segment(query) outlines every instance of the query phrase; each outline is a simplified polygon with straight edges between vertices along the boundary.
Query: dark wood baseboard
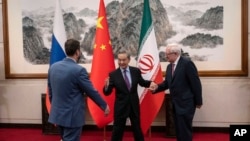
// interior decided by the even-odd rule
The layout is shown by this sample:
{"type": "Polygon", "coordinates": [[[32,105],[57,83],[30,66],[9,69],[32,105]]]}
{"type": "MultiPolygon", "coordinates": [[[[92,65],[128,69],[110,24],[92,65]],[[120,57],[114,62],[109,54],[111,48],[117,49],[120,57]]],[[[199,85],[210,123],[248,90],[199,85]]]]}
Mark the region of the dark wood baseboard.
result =
{"type": "Polygon", "coordinates": [[[216,132],[225,133],[229,133],[229,127],[193,127],[194,132],[216,132]]]}
{"type": "MultiPolygon", "coordinates": [[[[0,128],[33,128],[42,129],[43,124],[27,124],[11,123],[0,123],[0,128]]],[[[229,127],[193,127],[194,132],[216,132],[229,133],[229,127]]],[[[164,126],[151,126],[151,131],[154,132],[164,132],[166,129],[166,127],[164,126]]],[[[99,128],[95,125],[84,125],[83,130],[104,130],[99,128]]],[[[109,125],[105,127],[107,131],[111,131],[112,129],[112,125],[109,125]]],[[[131,130],[131,127],[127,125],[126,130],[131,130]]]]}
{"type": "Polygon", "coordinates": [[[23,124],[17,123],[0,123],[0,128],[42,128],[42,124],[25,124],[21,123],[23,124]]]}

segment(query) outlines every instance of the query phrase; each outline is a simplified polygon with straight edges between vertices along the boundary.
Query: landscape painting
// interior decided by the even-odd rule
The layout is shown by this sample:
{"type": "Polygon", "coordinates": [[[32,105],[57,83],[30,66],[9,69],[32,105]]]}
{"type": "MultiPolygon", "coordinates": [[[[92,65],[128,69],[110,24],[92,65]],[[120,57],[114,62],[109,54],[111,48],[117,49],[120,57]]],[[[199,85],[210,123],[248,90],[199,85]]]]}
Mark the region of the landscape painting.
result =
{"type": "MultiPolygon", "coordinates": [[[[211,72],[216,75],[216,72],[222,73],[235,70],[241,72],[243,67],[237,64],[242,64],[241,52],[244,48],[241,42],[242,32],[240,27],[242,26],[242,4],[240,1],[212,0],[205,0],[201,1],[193,0],[149,0],[150,4],[159,54],[163,73],[168,63],[165,56],[165,45],[172,43],[177,43],[182,49],[182,55],[191,58],[195,63],[199,71],[205,76],[211,72]],[[237,28],[231,25],[227,25],[228,15],[235,15],[234,20],[239,27],[237,28]],[[231,6],[238,7],[235,13],[231,14],[229,9],[231,6]],[[240,36],[235,36],[232,42],[230,32],[240,36]],[[227,57],[234,53],[237,60],[227,57]],[[239,49],[234,50],[235,47],[230,47],[235,44],[239,49]],[[229,61],[232,65],[224,64],[229,61]]],[[[21,62],[34,70],[28,73],[46,74],[49,64],[52,31],[55,6],[55,1],[47,0],[40,1],[26,0],[19,0],[20,3],[19,7],[11,5],[18,0],[12,0],[8,1],[8,7],[18,9],[10,14],[21,18],[17,20],[20,25],[18,29],[21,33],[12,31],[14,35],[18,34],[21,39],[16,50],[20,53],[11,55],[12,52],[8,52],[9,56],[15,56],[24,62],[21,62]],[[13,13],[19,10],[19,13],[13,13]]],[[[125,48],[132,56],[131,65],[136,65],[136,60],[140,33],[143,4],[143,0],[104,0],[106,7],[106,12],[113,51],[115,58],[118,51],[125,48]]],[[[81,44],[81,50],[83,54],[80,64],[87,68],[89,73],[91,66],[97,17],[99,5],[99,0],[92,0],[87,2],[84,0],[61,0],[62,11],[67,38],[73,38],[79,40],[81,44]]],[[[26,68],[18,70],[13,73],[18,73],[23,71],[27,72],[26,68]]],[[[15,62],[10,59],[9,62],[15,62]]],[[[10,35],[9,40],[12,40],[10,35]]],[[[11,19],[9,17],[9,24],[11,19]]],[[[14,47],[9,46],[10,49],[14,47]]]]}

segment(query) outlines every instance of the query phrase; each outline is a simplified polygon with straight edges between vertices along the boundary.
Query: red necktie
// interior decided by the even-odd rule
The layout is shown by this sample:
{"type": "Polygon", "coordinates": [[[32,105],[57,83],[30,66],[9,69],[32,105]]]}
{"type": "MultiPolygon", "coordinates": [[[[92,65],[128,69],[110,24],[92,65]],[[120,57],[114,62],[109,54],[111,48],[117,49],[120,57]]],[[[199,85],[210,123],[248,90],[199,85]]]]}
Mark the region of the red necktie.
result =
{"type": "Polygon", "coordinates": [[[128,89],[130,90],[130,83],[128,77],[126,73],[127,70],[125,68],[123,72],[124,74],[124,79],[126,83],[128,89]]]}

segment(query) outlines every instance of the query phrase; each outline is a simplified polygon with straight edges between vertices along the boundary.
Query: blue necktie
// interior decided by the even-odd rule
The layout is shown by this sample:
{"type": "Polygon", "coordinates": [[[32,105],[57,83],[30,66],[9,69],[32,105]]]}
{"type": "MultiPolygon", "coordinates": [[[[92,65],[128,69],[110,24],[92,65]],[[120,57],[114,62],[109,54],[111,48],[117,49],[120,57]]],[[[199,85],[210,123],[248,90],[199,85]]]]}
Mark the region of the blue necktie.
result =
{"type": "Polygon", "coordinates": [[[130,83],[128,77],[126,73],[127,70],[125,68],[123,72],[124,74],[124,79],[128,89],[130,90],[130,83]]]}

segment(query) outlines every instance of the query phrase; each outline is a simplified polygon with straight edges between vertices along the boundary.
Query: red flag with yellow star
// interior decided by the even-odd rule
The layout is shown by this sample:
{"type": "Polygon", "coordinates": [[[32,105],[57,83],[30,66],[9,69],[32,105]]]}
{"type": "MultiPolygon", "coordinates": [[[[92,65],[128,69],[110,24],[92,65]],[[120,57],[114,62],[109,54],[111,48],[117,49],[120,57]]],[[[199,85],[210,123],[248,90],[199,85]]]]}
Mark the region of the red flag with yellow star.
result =
{"type": "Polygon", "coordinates": [[[91,70],[90,79],[95,87],[108,104],[110,108],[110,114],[106,117],[105,118],[104,113],[89,97],[87,101],[87,102],[90,113],[93,119],[99,128],[103,127],[109,123],[113,121],[114,98],[114,93],[108,96],[105,96],[102,91],[104,84],[105,79],[108,77],[109,72],[113,71],[115,69],[114,58],[110,39],[107,20],[106,16],[106,12],[104,2],[103,0],[100,0],[99,11],[97,23],[96,28],[96,32],[95,43],[93,51],[93,55],[92,66],[91,70]]]}

